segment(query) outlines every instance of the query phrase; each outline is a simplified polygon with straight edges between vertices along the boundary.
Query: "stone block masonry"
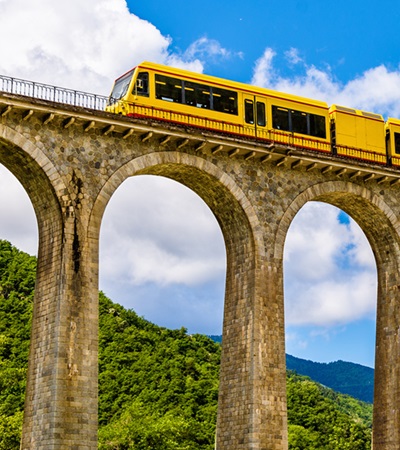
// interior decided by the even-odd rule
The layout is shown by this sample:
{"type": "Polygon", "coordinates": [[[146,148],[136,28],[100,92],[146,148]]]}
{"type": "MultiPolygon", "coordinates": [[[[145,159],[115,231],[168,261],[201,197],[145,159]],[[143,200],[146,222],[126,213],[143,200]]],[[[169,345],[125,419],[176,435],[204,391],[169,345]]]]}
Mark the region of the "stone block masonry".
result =
{"type": "Polygon", "coordinates": [[[99,232],[105,207],[120,184],[129,177],[144,174],[162,175],[180,182],[198,194],[214,213],[221,227],[227,251],[227,269],[216,450],[287,450],[287,429],[284,330],[283,255],[286,233],[296,213],[309,201],[321,201],[337,206],[352,216],[364,231],[375,254],[378,271],[378,305],[373,450],[398,450],[400,446],[400,335],[399,231],[400,205],[400,174],[394,170],[312,153],[303,149],[278,147],[161,124],[152,123],[0,93],[0,160],[21,182],[30,198],[38,219],[39,239],[38,264],[22,443],[20,449],[97,449],[98,331],[98,306],[99,232]]]}

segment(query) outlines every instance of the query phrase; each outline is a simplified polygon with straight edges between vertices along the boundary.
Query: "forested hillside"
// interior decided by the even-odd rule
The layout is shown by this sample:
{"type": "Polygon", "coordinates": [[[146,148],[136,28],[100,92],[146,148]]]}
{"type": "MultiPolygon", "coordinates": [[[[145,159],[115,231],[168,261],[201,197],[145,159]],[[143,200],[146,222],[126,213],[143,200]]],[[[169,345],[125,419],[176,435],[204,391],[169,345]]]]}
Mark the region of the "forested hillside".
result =
{"type": "MultiPolygon", "coordinates": [[[[319,363],[299,358],[286,354],[286,365],[287,369],[302,375],[307,376],[323,385],[343,394],[346,394],[368,403],[373,403],[374,381],[374,369],[358,364],[342,361],[338,361],[327,363],[319,363]]],[[[211,335],[210,338],[215,342],[222,343],[222,335],[211,335]]]]}
{"type": "MultiPolygon", "coordinates": [[[[113,450],[137,449],[142,450],[213,450],[217,405],[220,346],[203,335],[188,335],[185,329],[169,330],[152,324],[100,294],[100,331],[99,448],[113,450]]],[[[30,324],[36,263],[34,258],[19,251],[6,241],[0,241],[0,450],[19,450],[30,324]]],[[[288,373],[289,449],[294,450],[370,450],[370,430],[372,406],[338,394],[294,373],[288,373]]]]}
{"type": "Polygon", "coordinates": [[[286,362],[288,370],[295,370],[297,373],[308,376],[314,380],[338,392],[349,395],[360,400],[371,403],[373,402],[374,380],[374,369],[361,365],[343,361],[338,361],[327,363],[319,363],[294,357],[290,355],[286,355],[286,362]]]}

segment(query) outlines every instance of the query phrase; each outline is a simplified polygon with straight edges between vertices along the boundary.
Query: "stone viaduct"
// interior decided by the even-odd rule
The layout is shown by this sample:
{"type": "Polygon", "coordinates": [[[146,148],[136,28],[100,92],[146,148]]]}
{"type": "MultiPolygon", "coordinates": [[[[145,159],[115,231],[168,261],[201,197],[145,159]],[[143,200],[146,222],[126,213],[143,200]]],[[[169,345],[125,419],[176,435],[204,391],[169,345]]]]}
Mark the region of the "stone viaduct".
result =
{"type": "Polygon", "coordinates": [[[163,124],[132,120],[107,113],[0,92],[0,162],[16,176],[30,197],[36,214],[39,233],[38,264],[24,422],[21,449],[97,449],[98,333],[98,301],[99,233],[103,214],[110,198],[123,180],[139,174],[154,174],[174,179],[196,192],[212,210],[223,232],[227,255],[227,269],[217,439],[217,450],[286,450],[287,446],[283,281],[283,256],[285,237],[292,220],[303,205],[310,201],[321,201],[337,206],[354,218],[364,231],[374,252],[378,271],[376,365],[373,450],[398,450],[400,446],[400,201],[400,171],[317,154],[292,147],[265,146],[251,142],[163,124]]]}

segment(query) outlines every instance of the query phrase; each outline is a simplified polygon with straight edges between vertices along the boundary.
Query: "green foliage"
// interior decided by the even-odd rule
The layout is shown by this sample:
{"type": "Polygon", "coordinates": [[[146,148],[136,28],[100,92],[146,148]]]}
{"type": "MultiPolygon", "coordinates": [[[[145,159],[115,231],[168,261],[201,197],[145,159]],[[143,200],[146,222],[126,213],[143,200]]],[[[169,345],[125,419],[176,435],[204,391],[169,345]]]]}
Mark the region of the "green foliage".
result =
{"type": "Polygon", "coordinates": [[[308,376],[312,379],[334,390],[343,394],[347,394],[362,401],[372,403],[373,399],[374,375],[374,369],[354,363],[339,361],[328,363],[319,363],[294,357],[290,355],[286,355],[286,360],[287,368],[303,375],[308,376]]]}
{"type": "Polygon", "coordinates": [[[195,419],[181,416],[173,412],[167,412],[163,414],[155,410],[149,405],[145,405],[135,400],[125,409],[119,419],[101,428],[99,434],[99,449],[103,450],[110,449],[115,449],[122,450],[126,449],[149,450],[191,450],[196,446],[195,448],[207,448],[197,444],[202,440],[201,435],[201,427],[195,419]]]}
{"type": "MultiPolygon", "coordinates": [[[[213,450],[217,405],[220,346],[203,335],[188,335],[185,329],[170,330],[156,326],[108,299],[103,293],[99,294],[100,321],[99,378],[99,449],[106,450],[213,450]]],[[[17,250],[9,242],[0,240],[0,450],[18,450],[22,423],[23,408],[36,263],[35,258],[17,250]]],[[[370,430],[372,407],[349,397],[338,394],[294,373],[288,373],[288,386],[289,450],[370,450],[370,430]]]]}
{"type": "Polygon", "coordinates": [[[11,415],[0,415],[0,450],[18,450],[20,447],[20,439],[22,427],[23,413],[22,411],[18,411],[11,415]]]}
{"type": "MultiPolygon", "coordinates": [[[[332,397],[331,391],[305,377],[299,376],[294,373],[289,373],[287,379],[287,390],[289,433],[289,450],[308,450],[313,449],[324,450],[365,450],[371,448],[371,433],[369,428],[356,413],[348,415],[337,404],[332,397]]],[[[342,397],[342,395],[333,393],[333,396],[342,397]]]]}
{"type": "Polygon", "coordinates": [[[26,383],[26,375],[29,345],[32,307],[33,293],[35,283],[36,267],[36,258],[19,251],[8,242],[0,240],[0,450],[19,449],[19,443],[22,424],[22,415],[26,383]]]}
{"type": "Polygon", "coordinates": [[[99,432],[100,448],[177,449],[195,448],[212,450],[214,443],[218,390],[218,374],[220,354],[220,347],[203,335],[187,335],[186,329],[170,330],[153,325],[100,294],[100,346],[99,365],[100,371],[99,424],[107,426],[99,432]],[[120,448],[115,446],[115,438],[119,439],[120,448]]]}

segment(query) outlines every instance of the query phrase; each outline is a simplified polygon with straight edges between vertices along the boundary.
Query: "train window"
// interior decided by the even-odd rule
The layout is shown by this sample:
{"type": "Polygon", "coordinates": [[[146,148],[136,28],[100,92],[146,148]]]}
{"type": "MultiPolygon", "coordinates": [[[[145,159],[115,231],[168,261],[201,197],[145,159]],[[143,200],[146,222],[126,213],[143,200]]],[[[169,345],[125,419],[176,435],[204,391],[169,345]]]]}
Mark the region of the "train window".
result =
{"type": "Polygon", "coordinates": [[[212,87],[212,108],[213,110],[230,114],[238,114],[237,107],[237,93],[233,91],[212,87]]]}
{"type": "Polygon", "coordinates": [[[266,120],[265,107],[265,103],[261,102],[256,102],[257,116],[257,125],[262,127],[266,126],[266,120]]]}
{"type": "Polygon", "coordinates": [[[287,109],[278,107],[276,106],[272,106],[272,124],[273,128],[280,130],[289,131],[291,131],[289,125],[289,112],[287,109]]]}
{"type": "Polygon", "coordinates": [[[325,139],[326,137],[326,125],[325,118],[326,117],[313,114],[309,114],[310,128],[310,130],[309,135],[325,139]]]}
{"type": "Polygon", "coordinates": [[[200,108],[204,108],[209,109],[210,107],[210,92],[207,86],[195,83],[184,81],[184,103],[188,105],[193,106],[200,108]]]}
{"type": "Polygon", "coordinates": [[[309,134],[308,131],[308,114],[305,113],[300,111],[291,110],[290,112],[291,120],[291,131],[302,134],[309,134]]]}
{"type": "Polygon", "coordinates": [[[275,106],[272,106],[272,127],[280,130],[293,132],[326,139],[326,125],[325,118],[326,117],[295,110],[289,110],[275,106]]]}
{"type": "Polygon", "coordinates": [[[131,71],[126,74],[117,80],[116,81],[112,92],[110,98],[117,100],[121,99],[126,93],[127,91],[133,75],[133,71],[131,71]]]}
{"type": "Polygon", "coordinates": [[[395,150],[394,148],[396,154],[400,154],[400,133],[396,133],[395,131],[394,136],[395,146],[395,150]]]}
{"type": "Polygon", "coordinates": [[[246,99],[245,100],[245,122],[250,124],[254,124],[254,104],[252,100],[246,99]]]}
{"type": "Polygon", "coordinates": [[[167,101],[182,103],[199,108],[213,109],[213,110],[230,114],[238,114],[237,101],[237,94],[236,92],[178,79],[157,74],[155,75],[156,89],[156,98],[167,101]]]}
{"type": "Polygon", "coordinates": [[[163,76],[158,74],[155,75],[156,89],[156,98],[161,99],[166,101],[182,103],[182,81],[178,79],[170,77],[163,76]]]}
{"type": "Polygon", "coordinates": [[[134,93],[141,96],[149,96],[149,76],[148,72],[140,72],[138,75],[136,82],[135,92],[134,93]]]}

